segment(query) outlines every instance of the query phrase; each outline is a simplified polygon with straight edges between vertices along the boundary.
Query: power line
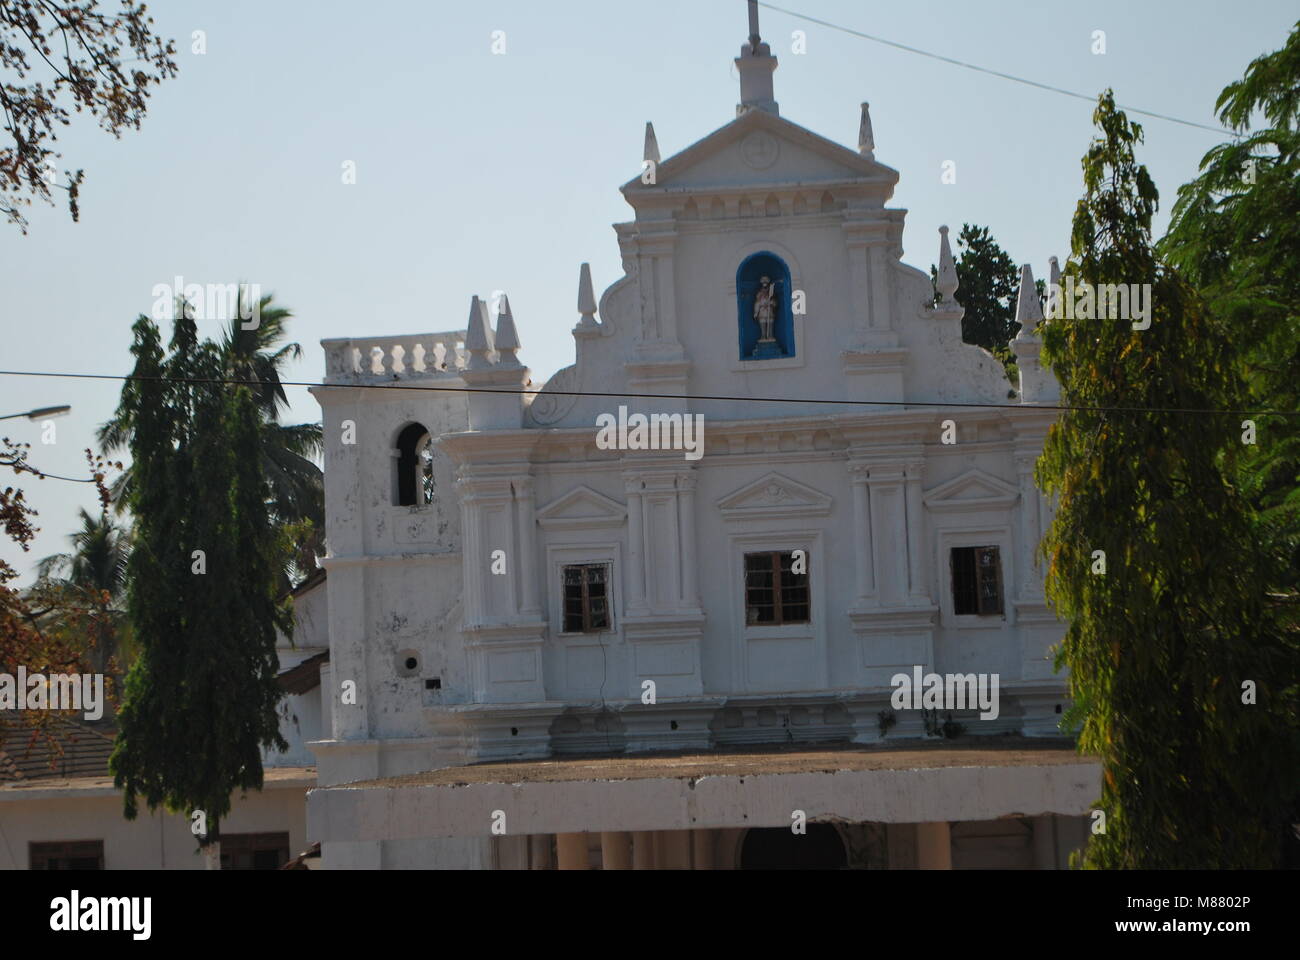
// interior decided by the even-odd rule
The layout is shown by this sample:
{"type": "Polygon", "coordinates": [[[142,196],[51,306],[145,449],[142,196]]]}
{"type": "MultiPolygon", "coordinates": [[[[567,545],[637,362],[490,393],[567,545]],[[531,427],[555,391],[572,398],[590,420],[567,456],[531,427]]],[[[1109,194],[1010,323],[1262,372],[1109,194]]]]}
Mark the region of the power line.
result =
{"type": "Polygon", "coordinates": [[[43,479],[48,478],[62,480],[70,482],[92,483],[96,482],[94,478],[72,478],[45,472],[25,462],[9,461],[0,462],[0,467],[11,467],[17,471],[24,471],[32,473],[43,479]]]}
{"type": "MultiPolygon", "coordinates": [[[[1093,103],[1096,97],[1006,73],[924,50],[846,27],[758,0],[758,5],[786,15],[860,38],[978,72],[1093,103]]],[[[1168,121],[1230,137],[1235,136],[1233,131],[1121,104],[1120,108],[1128,112],[1168,121]]]]}
{"type": "MultiPolygon", "coordinates": [[[[859,406],[995,409],[1123,413],[1162,413],[1200,415],[1236,415],[1256,417],[1276,416],[1283,417],[1300,416],[1300,411],[1270,410],[1226,410],[1209,408],[1121,407],[949,401],[865,400],[719,395],[547,390],[544,395],[620,399],[626,400],[647,399],[859,406]]],[[[520,395],[530,393],[540,396],[542,391],[448,385],[444,386],[395,383],[330,383],[311,381],[274,381],[202,377],[187,378],[156,376],[92,374],[59,372],[0,370],[0,376],[23,376],[99,380],[184,383],[260,387],[271,385],[332,389],[414,390],[429,392],[476,393],[520,395]]]]}

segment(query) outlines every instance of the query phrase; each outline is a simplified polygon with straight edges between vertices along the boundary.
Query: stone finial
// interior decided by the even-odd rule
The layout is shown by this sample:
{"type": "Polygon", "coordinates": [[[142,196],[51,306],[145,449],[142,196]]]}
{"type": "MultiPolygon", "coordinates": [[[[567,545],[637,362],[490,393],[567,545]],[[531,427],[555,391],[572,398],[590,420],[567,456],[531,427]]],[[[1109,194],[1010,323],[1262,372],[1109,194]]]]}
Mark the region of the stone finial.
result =
{"type": "Polygon", "coordinates": [[[643,155],[643,160],[658,165],[661,158],[656,136],[652,122],[647,122],[645,131],[643,155]]]}
{"type": "Polygon", "coordinates": [[[493,332],[489,319],[487,306],[476,294],[472,299],[465,344],[466,349],[470,356],[468,368],[472,370],[486,368],[493,365],[494,339],[493,332]]]}
{"type": "Polygon", "coordinates": [[[1030,264],[1025,263],[1021,268],[1021,277],[1015,319],[1021,326],[1015,340],[1020,341],[1037,339],[1037,326],[1044,319],[1030,264]]]}
{"type": "Polygon", "coordinates": [[[578,325],[579,329],[590,329],[596,327],[595,314],[597,310],[597,302],[594,295],[589,263],[581,263],[577,307],[581,315],[581,319],[578,325]]]}
{"type": "Polygon", "coordinates": [[[499,355],[498,364],[505,366],[518,366],[517,350],[521,347],[516,327],[507,296],[503,292],[498,311],[494,345],[499,355]]]}
{"type": "Polygon", "coordinates": [[[937,281],[936,287],[943,301],[952,301],[959,285],[957,272],[948,237],[949,228],[945,224],[939,228],[941,239],[937,281]]]}
{"type": "Polygon", "coordinates": [[[1049,258],[1049,281],[1047,303],[1047,320],[1053,319],[1060,315],[1060,299],[1062,295],[1060,284],[1061,274],[1057,257],[1053,256],[1049,258]]]}
{"type": "Polygon", "coordinates": [[[874,139],[868,103],[864,101],[861,105],[860,124],[858,142],[858,148],[861,155],[868,159],[874,159],[874,139]]]}
{"type": "Polygon", "coordinates": [[[735,61],[741,84],[741,102],[737,107],[737,117],[755,108],[779,116],[779,108],[774,98],[773,74],[778,64],[777,59],[771,55],[770,46],[762,42],[759,30],[757,1],[749,0],[748,6],[749,24],[749,41],[742,46],[740,55],[735,61]]]}

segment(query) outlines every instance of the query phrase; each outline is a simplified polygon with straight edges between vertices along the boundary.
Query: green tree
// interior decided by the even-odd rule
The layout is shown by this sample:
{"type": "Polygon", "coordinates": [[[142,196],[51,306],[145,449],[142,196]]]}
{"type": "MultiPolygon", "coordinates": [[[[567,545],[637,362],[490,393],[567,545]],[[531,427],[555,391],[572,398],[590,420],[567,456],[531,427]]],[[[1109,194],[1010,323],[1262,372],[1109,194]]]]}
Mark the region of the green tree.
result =
{"type": "MultiPolygon", "coordinates": [[[[1239,136],[1210,150],[1201,161],[1199,177],[1179,189],[1168,235],[1159,244],[1160,253],[1200,288],[1214,313],[1235,331],[1250,409],[1300,412],[1300,28],[1297,24],[1283,48],[1253,61],[1242,78],[1224,89],[1215,104],[1220,120],[1239,136]]],[[[1292,558],[1282,569],[1282,581],[1273,585],[1278,592],[1294,596],[1300,587],[1300,434],[1295,417],[1257,418],[1257,443],[1242,461],[1244,489],[1259,508],[1268,537],[1292,558]]]]}
{"type": "Polygon", "coordinates": [[[1057,500],[1058,510],[1042,547],[1048,560],[1047,596],[1068,624],[1057,662],[1067,666],[1081,750],[1100,756],[1106,833],[1091,837],[1084,862],[1102,868],[1260,868],[1277,864],[1300,763],[1295,732],[1296,647],[1263,593],[1274,561],[1261,542],[1249,505],[1232,484],[1241,446],[1240,416],[1153,411],[1240,409],[1246,389],[1235,374],[1235,332],[1215,320],[1191,285],[1154,255],[1150,231],[1158,191],[1133,153],[1142,131],[1119,111],[1107,90],[1093,117],[1100,130],[1083,160],[1084,192],[1074,216],[1071,257],[1064,270],[1077,284],[1151,283],[1150,329],[1135,331],[1130,322],[1055,319],[1043,328],[1044,355],[1061,384],[1062,403],[1069,407],[1049,432],[1038,468],[1039,483],[1057,500]],[[1098,551],[1104,551],[1105,573],[1096,572],[1098,551]]]}
{"type": "Polygon", "coordinates": [[[48,629],[63,632],[71,640],[89,643],[94,652],[87,654],[96,672],[110,673],[116,655],[130,650],[129,627],[125,609],[127,567],[130,550],[130,528],[119,523],[105,507],[96,517],[83,508],[79,512],[81,527],[69,536],[72,546],[71,552],[46,556],[37,566],[38,580],[32,591],[34,604],[47,607],[48,629]],[[96,614],[94,630],[88,629],[83,615],[92,611],[96,614]]]}
{"type": "Polygon", "coordinates": [[[290,607],[275,602],[280,590],[274,567],[280,541],[267,513],[268,488],[262,471],[260,413],[249,388],[223,385],[224,358],[218,344],[198,341],[193,319],[184,310],[176,321],[169,355],[164,355],[156,326],[143,316],[134,325],[135,372],[124,388],[118,418],[132,425],[131,448],[134,472],[129,504],[136,521],[136,540],[129,564],[128,608],[141,653],[127,677],[117,746],[110,761],[116,785],[124,789],[124,815],[133,820],[141,797],[152,810],[160,806],[191,816],[201,810],[208,830],[199,840],[210,867],[219,863],[220,820],[229,813],[232,791],[261,788],[263,747],[288,748],[278,731],[275,631],[293,632],[290,607]]]}
{"type": "MultiPolygon", "coordinates": [[[[281,589],[315,570],[315,554],[323,550],[324,510],[323,474],[317,462],[324,450],[320,424],[283,424],[278,421],[289,405],[280,376],[288,363],[303,356],[299,343],[283,344],[291,311],[274,303],[272,294],[261,297],[255,310],[246,302],[247,288],[241,285],[238,309],[226,325],[218,346],[217,376],[250,384],[258,411],[261,467],[268,482],[268,507],[272,522],[283,534],[281,589]],[[253,329],[244,329],[241,318],[255,315],[259,321],[253,329]]],[[[110,453],[130,446],[135,425],[135,411],[123,405],[97,432],[101,448],[110,453]]],[[[128,466],[111,487],[118,509],[124,509],[129,502],[134,470],[128,466]]]]}

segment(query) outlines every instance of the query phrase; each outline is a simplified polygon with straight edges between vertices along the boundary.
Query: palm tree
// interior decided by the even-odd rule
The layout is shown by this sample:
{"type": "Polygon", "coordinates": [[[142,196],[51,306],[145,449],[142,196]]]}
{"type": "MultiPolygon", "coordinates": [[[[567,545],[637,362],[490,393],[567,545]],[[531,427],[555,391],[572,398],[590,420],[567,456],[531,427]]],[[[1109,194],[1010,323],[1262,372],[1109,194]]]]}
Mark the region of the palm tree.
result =
{"type": "Polygon", "coordinates": [[[112,657],[130,651],[129,626],[125,609],[127,565],[130,553],[132,532],[129,526],[119,523],[106,510],[97,517],[80,508],[81,527],[69,536],[72,552],[46,556],[37,566],[38,581],[32,592],[34,600],[46,608],[37,615],[54,629],[69,633],[71,641],[89,639],[94,647],[89,657],[97,672],[107,672],[112,657]]]}
{"type": "MultiPolygon", "coordinates": [[[[269,484],[268,507],[273,523],[286,534],[285,586],[315,569],[315,552],[320,549],[324,520],[323,474],[317,462],[323,453],[322,429],[318,423],[282,424],[279,416],[289,408],[280,373],[288,363],[303,356],[299,343],[277,344],[286,337],[287,322],[292,316],[290,309],[274,304],[273,294],[260,297],[255,315],[247,298],[247,286],[240,284],[238,308],[227,323],[219,343],[223,369],[229,379],[254,383],[253,392],[262,418],[262,468],[269,484]],[[257,315],[256,327],[244,330],[242,318],[257,315]]],[[[129,448],[133,427],[130,415],[119,410],[113,419],[102,425],[97,436],[104,453],[129,448]]],[[[129,466],[112,485],[111,492],[118,511],[124,510],[132,479],[129,466]]]]}

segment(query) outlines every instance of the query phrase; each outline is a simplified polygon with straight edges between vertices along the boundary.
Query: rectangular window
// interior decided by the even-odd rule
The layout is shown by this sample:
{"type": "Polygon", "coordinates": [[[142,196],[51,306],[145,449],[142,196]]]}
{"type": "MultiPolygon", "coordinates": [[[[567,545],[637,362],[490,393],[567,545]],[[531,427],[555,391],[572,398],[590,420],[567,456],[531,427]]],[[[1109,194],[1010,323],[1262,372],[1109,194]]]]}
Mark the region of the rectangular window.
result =
{"type": "Polygon", "coordinates": [[[951,550],[952,593],[955,613],[959,615],[1001,615],[1003,611],[1002,581],[999,550],[997,546],[955,548],[951,550]]]}
{"type": "Polygon", "coordinates": [[[103,840],[89,840],[87,841],[72,841],[29,843],[29,864],[31,870],[104,870],[103,840]]]}
{"type": "Polygon", "coordinates": [[[800,550],[799,573],[794,572],[795,565],[793,552],[772,552],[745,554],[745,601],[747,625],[774,625],[809,622],[809,585],[806,552],[800,550]]]}
{"type": "Polygon", "coordinates": [[[260,834],[223,834],[220,838],[221,870],[277,870],[289,861],[289,833],[283,832],[260,834]]]}
{"type": "Polygon", "coordinates": [[[582,564],[578,565],[566,565],[563,569],[563,633],[589,633],[604,632],[610,629],[609,564],[582,564]]]}

